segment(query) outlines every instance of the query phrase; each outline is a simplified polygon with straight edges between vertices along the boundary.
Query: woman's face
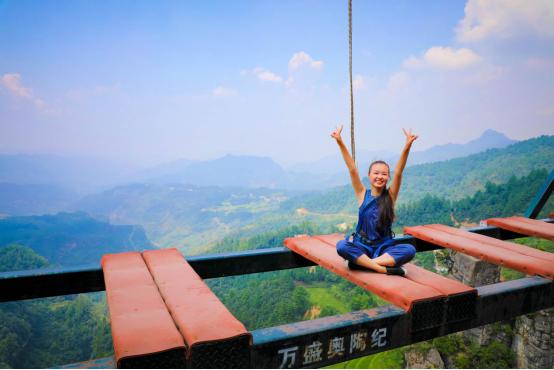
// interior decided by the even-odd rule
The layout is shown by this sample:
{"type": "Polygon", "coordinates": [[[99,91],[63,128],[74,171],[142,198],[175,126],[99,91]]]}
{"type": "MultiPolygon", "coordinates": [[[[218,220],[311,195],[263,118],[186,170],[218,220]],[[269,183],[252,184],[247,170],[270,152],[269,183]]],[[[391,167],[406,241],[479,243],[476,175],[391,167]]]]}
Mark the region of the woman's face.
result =
{"type": "Polygon", "coordinates": [[[368,175],[370,184],[376,188],[384,188],[389,180],[389,168],[386,164],[380,163],[376,163],[371,167],[368,175]]]}

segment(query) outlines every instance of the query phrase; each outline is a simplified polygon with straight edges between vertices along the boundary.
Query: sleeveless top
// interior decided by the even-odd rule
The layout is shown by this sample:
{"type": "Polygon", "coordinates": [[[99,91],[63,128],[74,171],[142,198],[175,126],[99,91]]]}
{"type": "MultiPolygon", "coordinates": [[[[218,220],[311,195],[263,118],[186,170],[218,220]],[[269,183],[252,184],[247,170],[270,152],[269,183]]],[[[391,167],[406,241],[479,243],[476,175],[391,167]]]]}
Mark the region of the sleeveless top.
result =
{"type": "MultiPolygon", "coordinates": [[[[371,241],[380,244],[392,238],[392,233],[391,224],[387,225],[386,229],[384,234],[380,234],[377,230],[377,225],[379,222],[379,197],[374,197],[371,193],[371,189],[366,189],[363,201],[358,213],[358,224],[356,227],[356,234],[360,234],[362,235],[371,241]]],[[[354,237],[354,241],[360,241],[359,238],[354,237]]]]}

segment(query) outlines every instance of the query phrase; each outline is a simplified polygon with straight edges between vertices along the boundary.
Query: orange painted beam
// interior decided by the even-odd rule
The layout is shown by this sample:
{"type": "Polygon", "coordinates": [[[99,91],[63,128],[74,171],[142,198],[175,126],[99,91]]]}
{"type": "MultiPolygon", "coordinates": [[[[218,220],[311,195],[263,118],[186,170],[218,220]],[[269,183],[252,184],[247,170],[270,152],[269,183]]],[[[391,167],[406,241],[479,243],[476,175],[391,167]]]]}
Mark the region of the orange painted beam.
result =
{"type": "Polygon", "coordinates": [[[145,251],[143,257],[173,319],[184,339],[187,347],[187,358],[190,358],[196,346],[203,344],[226,341],[239,338],[243,339],[248,345],[252,343],[252,337],[243,324],[236,319],[192,268],[181,254],[175,249],[163,249],[159,250],[145,251]]]}
{"type": "Polygon", "coordinates": [[[333,242],[343,237],[337,234],[334,235],[320,236],[313,237],[309,236],[298,236],[285,239],[284,243],[286,247],[321,266],[392,303],[406,311],[410,311],[414,303],[419,301],[444,298],[444,294],[436,289],[400,276],[391,276],[378,273],[354,270],[350,270],[344,263],[343,258],[338,255],[334,246],[333,242]]]}
{"type": "MultiPolygon", "coordinates": [[[[117,254],[108,254],[103,256],[101,262],[104,276],[114,349],[115,359],[118,367],[122,367],[125,362],[143,356],[149,356],[175,350],[181,351],[182,363],[185,364],[185,344],[171,317],[140,253],[136,252],[128,252],[117,254]]],[[[173,367],[179,363],[172,362],[173,367]]]]}
{"type": "MultiPolygon", "coordinates": [[[[408,273],[405,278],[416,283],[424,285],[433,288],[442,294],[446,296],[472,292],[476,294],[477,290],[456,280],[450,279],[420,267],[412,263],[408,263],[402,266],[405,267],[408,273]]],[[[329,235],[322,235],[314,236],[314,238],[321,240],[333,247],[334,247],[339,240],[344,239],[344,236],[337,234],[331,234],[329,235]]]]}
{"type": "Polygon", "coordinates": [[[499,247],[514,252],[533,257],[549,261],[554,263],[554,254],[519,244],[505,241],[483,235],[462,230],[461,229],[439,224],[431,224],[426,226],[433,229],[443,231],[451,234],[460,236],[497,247],[499,247]]]}
{"type": "Polygon", "coordinates": [[[404,227],[404,232],[425,241],[461,252],[491,263],[507,267],[532,275],[539,275],[550,279],[554,279],[554,263],[530,256],[525,255],[483,242],[452,234],[425,226],[404,227]]]}
{"type": "Polygon", "coordinates": [[[500,228],[516,232],[521,234],[538,237],[554,241],[554,224],[547,223],[543,221],[516,216],[503,218],[492,218],[485,220],[488,226],[496,226],[500,228]]]}

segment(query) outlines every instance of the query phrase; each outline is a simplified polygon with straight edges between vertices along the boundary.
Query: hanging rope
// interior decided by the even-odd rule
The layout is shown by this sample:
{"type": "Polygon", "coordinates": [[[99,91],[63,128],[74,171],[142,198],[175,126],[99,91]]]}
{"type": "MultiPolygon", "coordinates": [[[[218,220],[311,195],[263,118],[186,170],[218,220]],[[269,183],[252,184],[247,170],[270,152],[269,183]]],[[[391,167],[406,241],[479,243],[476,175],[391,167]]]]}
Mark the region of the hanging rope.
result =
{"type": "Polygon", "coordinates": [[[355,154],[355,145],[354,122],[354,103],[353,90],[352,67],[352,0],[349,0],[348,3],[349,30],[349,70],[350,92],[350,108],[351,130],[351,152],[354,162],[356,161],[355,154]]]}

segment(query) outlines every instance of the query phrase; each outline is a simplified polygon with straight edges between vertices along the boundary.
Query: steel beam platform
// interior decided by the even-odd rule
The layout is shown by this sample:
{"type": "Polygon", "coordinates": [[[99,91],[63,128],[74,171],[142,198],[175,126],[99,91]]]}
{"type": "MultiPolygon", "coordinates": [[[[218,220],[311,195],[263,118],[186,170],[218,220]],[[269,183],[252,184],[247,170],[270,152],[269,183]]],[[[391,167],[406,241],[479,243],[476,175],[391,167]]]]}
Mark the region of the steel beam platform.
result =
{"type": "MultiPolygon", "coordinates": [[[[317,368],[381,352],[456,332],[473,328],[499,321],[512,319],[518,316],[554,306],[554,283],[550,280],[538,277],[528,277],[512,281],[494,284],[477,288],[478,294],[473,318],[459,322],[444,322],[439,326],[413,332],[413,315],[393,306],[386,306],[339,315],[251,331],[253,342],[250,352],[250,368],[317,368]]],[[[63,366],[63,368],[93,368],[99,366],[114,367],[113,360],[107,358],[63,366]]]]}
{"type": "Polygon", "coordinates": [[[388,306],[291,324],[265,329],[256,330],[252,332],[254,340],[251,357],[253,368],[273,368],[294,367],[312,368],[320,367],[376,353],[502,320],[512,319],[521,315],[552,307],[554,303],[554,282],[538,277],[532,277],[486,286],[478,289],[479,294],[476,307],[476,316],[472,319],[464,322],[448,323],[432,329],[416,332],[410,331],[412,316],[392,306],[388,306]]]}
{"type": "MultiPolygon", "coordinates": [[[[0,302],[39,298],[82,293],[96,292],[105,290],[103,275],[100,265],[88,265],[69,268],[54,268],[0,273],[0,302]]],[[[251,251],[215,254],[196,256],[186,258],[189,263],[200,276],[205,279],[281,270],[311,266],[316,264],[283,247],[277,248],[258,249],[251,251]]],[[[523,235],[493,227],[477,227],[467,230],[469,231],[503,240],[526,237],[523,235]]],[[[403,236],[394,239],[396,244],[408,243],[414,245],[419,253],[443,248],[423,241],[410,236],[403,236]]],[[[554,223],[554,219],[544,219],[545,222],[554,223]]]]}

